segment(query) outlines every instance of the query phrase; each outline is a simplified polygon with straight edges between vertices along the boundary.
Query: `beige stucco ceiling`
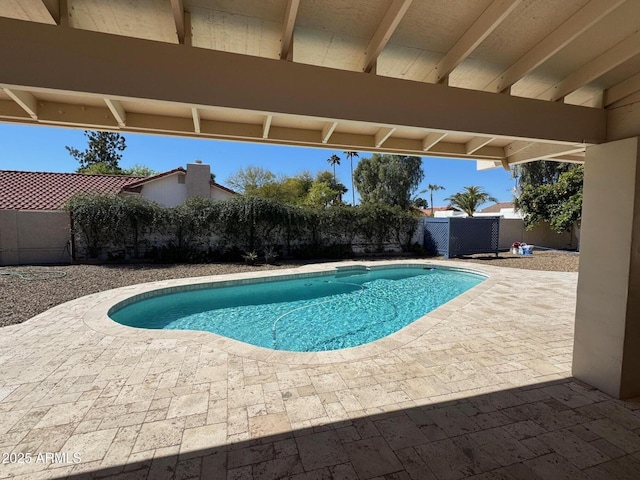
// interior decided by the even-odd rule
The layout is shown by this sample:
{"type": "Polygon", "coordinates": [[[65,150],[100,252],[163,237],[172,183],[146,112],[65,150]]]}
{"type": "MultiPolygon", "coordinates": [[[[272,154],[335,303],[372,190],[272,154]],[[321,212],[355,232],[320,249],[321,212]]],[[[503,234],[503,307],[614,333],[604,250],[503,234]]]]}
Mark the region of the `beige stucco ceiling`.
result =
{"type": "Polygon", "coordinates": [[[604,109],[636,101],[640,83],[640,0],[456,0],[242,0],[5,0],[0,3],[0,30],[13,33],[14,45],[5,44],[0,75],[0,121],[49,124],[312,146],[489,160],[503,166],[539,158],[575,157],[589,144],[606,140],[604,109]],[[107,69],[111,63],[114,81],[105,87],[92,80],[37,71],[28,59],[50,58],[52,51],[60,66],[77,65],[77,76],[88,63],[107,69]],[[245,96],[224,95],[223,85],[241,63],[250,79],[236,77],[235,88],[245,90],[245,96]],[[150,65],[160,73],[151,82],[145,75],[150,70],[135,59],[145,51],[161,52],[150,65]],[[126,58],[117,63],[99,52],[114,47],[126,58]],[[96,45],[92,59],[73,42],[96,45]],[[264,100],[260,80],[262,75],[272,98],[264,100]],[[546,121],[557,122],[557,133],[539,126],[546,121]],[[306,88],[317,91],[320,105],[314,105],[306,88]],[[144,81],[150,87],[148,96],[135,83],[144,81]],[[203,76],[211,77],[209,88],[219,94],[214,101],[203,76]],[[109,38],[110,34],[129,39],[125,45],[109,38]],[[584,118],[584,128],[566,125],[584,118]],[[168,46],[157,49],[142,40],[168,46]],[[201,59],[199,64],[188,64],[186,58],[201,59]],[[400,108],[411,110],[404,120],[400,108]],[[291,74],[307,84],[297,85],[291,74]],[[537,99],[533,102],[521,102],[517,98],[537,99]],[[177,86],[188,90],[174,95],[177,86]],[[233,54],[222,57],[205,52],[233,54]],[[283,62],[301,65],[292,69],[283,62]],[[498,105],[488,113],[486,105],[498,105]]]}

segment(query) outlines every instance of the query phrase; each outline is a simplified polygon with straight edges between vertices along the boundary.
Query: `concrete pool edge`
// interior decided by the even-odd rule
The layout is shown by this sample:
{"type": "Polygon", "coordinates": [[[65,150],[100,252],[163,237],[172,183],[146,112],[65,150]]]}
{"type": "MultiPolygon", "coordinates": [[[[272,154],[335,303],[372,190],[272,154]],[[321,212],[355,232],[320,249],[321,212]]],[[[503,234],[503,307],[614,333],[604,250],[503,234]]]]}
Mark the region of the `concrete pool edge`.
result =
{"type": "Polygon", "coordinates": [[[367,358],[392,350],[412,342],[426,334],[429,330],[492,287],[499,279],[495,277],[498,271],[495,267],[453,265],[449,261],[407,260],[376,262],[337,262],[307,265],[288,269],[166,280],[129,286],[98,293],[72,301],[74,313],[91,329],[112,336],[133,338],[139,336],[156,339],[173,339],[188,340],[208,345],[232,354],[259,361],[293,364],[304,364],[308,363],[327,364],[367,358]],[[196,284],[225,284],[229,282],[252,283],[262,278],[272,281],[277,278],[285,278],[298,274],[317,274],[323,272],[334,272],[337,267],[361,266],[379,268],[386,266],[394,267],[405,265],[430,266],[472,273],[484,276],[484,281],[398,331],[388,336],[368,344],[345,349],[320,352],[294,352],[273,350],[248,344],[209,332],[143,329],[122,325],[109,318],[108,313],[115,305],[128,299],[162,289],[188,288],[196,284]]]}

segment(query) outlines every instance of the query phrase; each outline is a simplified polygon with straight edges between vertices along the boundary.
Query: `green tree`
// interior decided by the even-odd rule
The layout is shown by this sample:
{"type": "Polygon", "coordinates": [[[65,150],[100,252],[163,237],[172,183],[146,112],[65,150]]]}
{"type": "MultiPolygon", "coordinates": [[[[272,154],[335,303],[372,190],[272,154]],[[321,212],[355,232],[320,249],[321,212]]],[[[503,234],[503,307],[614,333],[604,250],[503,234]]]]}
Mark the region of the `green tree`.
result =
{"type": "Polygon", "coordinates": [[[335,154],[333,154],[327,161],[333,168],[333,177],[335,182],[336,180],[336,165],[340,165],[340,161],[341,161],[340,157],[335,154]]]}
{"type": "Polygon", "coordinates": [[[319,171],[316,175],[314,183],[324,183],[335,193],[330,203],[334,205],[340,204],[342,201],[342,197],[348,190],[345,185],[338,181],[336,177],[331,177],[331,172],[327,171],[319,171]]]}
{"type": "Polygon", "coordinates": [[[123,170],[119,168],[114,168],[102,162],[99,162],[77,169],[77,173],[88,174],[97,174],[102,175],[106,174],[115,175],[121,175],[125,174],[123,170]]]}
{"type": "Polygon", "coordinates": [[[80,166],[77,171],[83,174],[83,170],[95,164],[105,164],[111,171],[108,173],[123,173],[119,166],[119,162],[122,157],[121,153],[126,147],[125,138],[119,134],[114,132],[94,131],[85,131],[84,133],[88,140],[88,145],[86,151],[81,151],[75,148],[67,146],[65,147],[69,152],[80,164],[80,166]]]}
{"type": "Polygon", "coordinates": [[[358,153],[354,151],[343,151],[346,156],[350,161],[351,178],[352,192],[352,205],[355,205],[355,190],[356,188],[354,184],[354,178],[353,161],[353,157],[359,157],[358,153]]]}
{"type": "Polygon", "coordinates": [[[449,205],[465,213],[471,218],[480,205],[490,201],[497,202],[498,200],[483,190],[483,188],[479,186],[469,186],[464,188],[463,192],[459,192],[445,199],[451,203],[449,205]]]}
{"type": "Polygon", "coordinates": [[[536,187],[543,185],[557,183],[561,174],[570,170],[577,168],[577,165],[565,162],[545,161],[537,161],[523,164],[515,165],[512,171],[512,176],[517,179],[518,187],[523,188],[528,185],[536,187]]]}
{"type": "Polygon", "coordinates": [[[354,182],[360,194],[362,203],[379,203],[398,206],[405,209],[410,208],[412,195],[424,177],[421,158],[408,156],[374,154],[369,158],[364,158],[359,162],[354,174],[354,182]]]}
{"type": "Polygon", "coordinates": [[[413,199],[412,199],[411,203],[413,207],[418,208],[425,209],[429,206],[427,200],[421,197],[417,197],[413,199]]]}
{"type": "Polygon", "coordinates": [[[339,203],[341,196],[346,190],[343,184],[335,181],[330,171],[322,171],[317,173],[315,179],[309,171],[305,171],[291,177],[283,176],[276,180],[269,181],[261,186],[252,190],[252,195],[254,196],[276,200],[285,203],[298,206],[307,205],[322,207],[331,204],[339,203]]]}
{"type": "Polygon", "coordinates": [[[338,192],[334,190],[325,182],[318,182],[314,181],[305,198],[305,204],[310,206],[321,207],[326,207],[336,200],[338,192]]]}
{"type": "Polygon", "coordinates": [[[572,166],[557,175],[557,179],[551,176],[536,179],[543,182],[537,185],[530,183],[521,183],[519,196],[515,202],[515,207],[524,214],[524,223],[529,230],[541,222],[547,222],[553,230],[559,233],[570,229],[577,222],[581,220],[583,189],[584,166],[572,166]]]}
{"type": "Polygon", "coordinates": [[[122,170],[123,175],[147,177],[155,175],[159,173],[144,165],[139,164],[135,164],[135,165],[129,168],[122,170]]]}
{"type": "Polygon", "coordinates": [[[446,189],[442,186],[435,184],[428,184],[427,189],[430,193],[431,214],[433,218],[434,214],[433,192],[436,191],[444,190],[446,189]]]}
{"type": "Polygon", "coordinates": [[[242,168],[227,178],[226,183],[239,192],[248,195],[253,195],[260,188],[267,184],[276,180],[276,175],[271,171],[258,166],[246,166],[248,167],[242,168]]]}

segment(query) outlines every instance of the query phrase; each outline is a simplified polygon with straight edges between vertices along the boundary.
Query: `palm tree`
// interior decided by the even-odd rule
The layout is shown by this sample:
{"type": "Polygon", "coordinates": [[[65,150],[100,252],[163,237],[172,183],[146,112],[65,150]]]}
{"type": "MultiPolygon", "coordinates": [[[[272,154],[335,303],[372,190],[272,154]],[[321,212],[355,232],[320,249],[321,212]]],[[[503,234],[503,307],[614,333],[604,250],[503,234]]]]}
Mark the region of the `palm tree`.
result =
{"type": "Polygon", "coordinates": [[[432,218],[434,215],[433,193],[435,191],[444,190],[445,188],[439,185],[435,184],[428,184],[427,188],[430,192],[430,196],[431,214],[432,218]]]}
{"type": "Polygon", "coordinates": [[[355,188],[353,180],[353,157],[359,157],[358,153],[354,151],[343,151],[346,156],[350,161],[351,173],[352,195],[352,204],[355,205],[355,188]]]}
{"type": "Polygon", "coordinates": [[[336,183],[336,165],[340,165],[340,161],[341,161],[340,157],[335,154],[333,154],[327,161],[333,168],[334,183],[336,183]]]}
{"type": "Polygon", "coordinates": [[[479,186],[471,186],[465,187],[463,192],[459,192],[445,199],[450,202],[450,205],[466,213],[471,218],[480,205],[489,201],[498,203],[498,200],[483,190],[483,188],[479,186]]]}

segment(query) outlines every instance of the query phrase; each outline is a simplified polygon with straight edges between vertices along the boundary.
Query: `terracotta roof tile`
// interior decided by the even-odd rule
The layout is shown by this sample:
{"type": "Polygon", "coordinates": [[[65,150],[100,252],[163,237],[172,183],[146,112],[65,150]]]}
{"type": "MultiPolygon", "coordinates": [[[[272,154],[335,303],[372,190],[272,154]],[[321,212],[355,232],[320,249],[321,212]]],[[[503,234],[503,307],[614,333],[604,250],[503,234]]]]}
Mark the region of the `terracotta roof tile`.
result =
{"type": "Polygon", "coordinates": [[[58,210],[74,194],[82,192],[119,193],[125,185],[139,181],[141,177],[114,175],[104,175],[64,173],[7,171],[0,170],[0,209],[45,210],[58,210]]]}

